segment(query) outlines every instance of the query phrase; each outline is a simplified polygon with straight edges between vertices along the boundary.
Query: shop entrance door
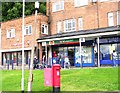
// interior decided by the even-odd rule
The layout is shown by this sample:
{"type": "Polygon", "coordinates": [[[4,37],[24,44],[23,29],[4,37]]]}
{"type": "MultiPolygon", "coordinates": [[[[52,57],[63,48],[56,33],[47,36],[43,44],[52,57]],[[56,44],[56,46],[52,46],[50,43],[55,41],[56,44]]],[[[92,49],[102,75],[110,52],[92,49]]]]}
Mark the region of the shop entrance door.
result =
{"type": "Polygon", "coordinates": [[[72,66],[74,66],[74,47],[68,47],[68,55],[71,67],[72,66]]]}

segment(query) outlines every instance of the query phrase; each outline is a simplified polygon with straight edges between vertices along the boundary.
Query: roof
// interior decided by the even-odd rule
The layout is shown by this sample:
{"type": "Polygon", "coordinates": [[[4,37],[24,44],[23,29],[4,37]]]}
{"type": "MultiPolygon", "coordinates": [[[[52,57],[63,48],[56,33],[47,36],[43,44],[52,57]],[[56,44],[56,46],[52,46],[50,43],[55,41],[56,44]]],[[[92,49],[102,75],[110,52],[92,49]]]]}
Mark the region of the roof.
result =
{"type": "Polygon", "coordinates": [[[94,34],[99,33],[103,33],[116,31],[120,31],[120,26],[114,26],[112,27],[108,27],[96,29],[87,30],[73,31],[75,32],[62,33],[51,35],[44,36],[38,39],[39,40],[51,39],[58,38],[68,37],[81,35],[94,34]]]}

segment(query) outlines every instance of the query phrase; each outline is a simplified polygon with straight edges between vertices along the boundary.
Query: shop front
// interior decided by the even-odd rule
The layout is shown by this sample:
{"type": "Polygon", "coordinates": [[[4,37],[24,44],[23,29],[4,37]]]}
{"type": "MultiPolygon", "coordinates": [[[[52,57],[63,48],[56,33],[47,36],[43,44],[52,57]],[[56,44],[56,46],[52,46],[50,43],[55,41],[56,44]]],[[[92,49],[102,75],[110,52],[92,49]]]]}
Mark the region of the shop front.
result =
{"type": "Polygon", "coordinates": [[[111,66],[119,65],[120,63],[120,36],[115,36],[117,37],[112,37],[100,38],[100,64],[103,65],[113,65],[111,66]],[[114,54],[115,51],[115,56],[114,54]]]}
{"type": "MultiPolygon", "coordinates": [[[[6,67],[8,69],[20,69],[18,68],[22,66],[22,51],[16,51],[14,52],[2,52],[2,66],[6,67]]],[[[26,51],[25,50],[24,57],[25,66],[27,66],[27,68],[30,68],[30,51],[26,51]]]]}
{"type": "Polygon", "coordinates": [[[67,57],[69,60],[71,66],[75,66],[77,67],[84,66],[82,67],[87,66],[94,66],[94,53],[93,40],[91,40],[81,41],[81,48],[80,45],[79,38],[75,38],[77,39],[70,39],[62,40],[48,41],[46,42],[47,46],[51,46],[52,50],[52,63],[55,64],[53,63],[61,64],[62,67],[64,67],[65,58],[67,57]]]}

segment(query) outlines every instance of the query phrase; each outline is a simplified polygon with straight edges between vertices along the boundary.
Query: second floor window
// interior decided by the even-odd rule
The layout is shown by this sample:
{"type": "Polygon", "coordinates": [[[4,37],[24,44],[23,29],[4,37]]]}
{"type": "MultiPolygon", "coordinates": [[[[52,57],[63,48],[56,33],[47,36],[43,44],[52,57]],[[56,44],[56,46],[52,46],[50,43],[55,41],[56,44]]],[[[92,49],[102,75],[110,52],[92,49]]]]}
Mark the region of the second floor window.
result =
{"type": "Polygon", "coordinates": [[[44,34],[48,34],[48,25],[47,24],[43,24],[41,27],[41,33],[44,34]]]}
{"type": "Polygon", "coordinates": [[[58,2],[52,3],[52,12],[56,12],[62,10],[64,10],[64,1],[60,1],[58,2]]]}
{"type": "Polygon", "coordinates": [[[109,12],[111,13],[108,13],[108,26],[114,26],[113,13],[109,12]]]}
{"type": "Polygon", "coordinates": [[[76,29],[76,20],[74,19],[68,19],[70,20],[65,20],[64,23],[64,32],[66,32],[75,31],[76,29]]]}
{"type": "Polygon", "coordinates": [[[88,5],[88,0],[74,0],[74,6],[76,7],[88,5]]]}
{"type": "Polygon", "coordinates": [[[32,31],[32,26],[25,26],[25,35],[31,35],[32,31]]]}
{"type": "Polygon", "coordinates": [[[11,30],[7,30],[7,38],[11,38],[15,37],[15,29],[9,29],[11,30]]]}

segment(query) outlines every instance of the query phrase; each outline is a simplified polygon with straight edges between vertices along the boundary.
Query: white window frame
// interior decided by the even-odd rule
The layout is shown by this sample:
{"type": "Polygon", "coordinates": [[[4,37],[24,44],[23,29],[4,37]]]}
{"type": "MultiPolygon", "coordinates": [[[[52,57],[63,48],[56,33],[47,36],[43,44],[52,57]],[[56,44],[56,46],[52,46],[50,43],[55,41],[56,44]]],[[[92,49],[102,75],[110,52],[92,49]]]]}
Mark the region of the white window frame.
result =
{"type": "Polygon", "coordinates": [[[83,30],[83,19],[84,18],[80,17],[78,19],[78,30],[83,30]]]}
{"type": "Polygon", "coordinates": [[[69,20],[65,20],[64,23],[64,32],[67,32],[76,31],[76,19],[67,19],[69,20]],[[68,27],[71,26],[71,28],[68,27]]]}
{"type": "Polygon", "coordinates": [[[74,7],[77,7],[84,6],[88,5],[88,0],[74,0],[74,7]]]}
{"type": "Polygon", "coordinates": [[[44,34],[48,34],[48,25],[46,24],[42,24],[41,26],[41,33],[44,34]],[[44,31],[42,31],[43,29],[42,28],[44,28],[44,31]]]}
{"type": "Polygon", "coordinates": [[[110,12],[107,14],[108,18],[108,26],[114,26],[114,16],[112,12],[110,12]]]}
{"type": "Polygon", "coordinates": [[[111,0],[100,0],[100,2],[106,2],[111,0]]]}
{"type": "Polygon", "coordinates": [[[15,36],[15,29],[11,28],[13,29],[7,30],[7,38],[14,38],[15,36]]]}
{"type": "Polygon", "coordinates": [[[60,1],[52,3],[52,12],[55,12],[59,11],[64,10],[64,1],[60,1]],[[57,5],[59,8],[57,10],[57,5]]]}
{"type": "Polygon", "coordinates": [[[32,25],[27,25],[29,26],[25,26],[25,35],[31,35],[32,33],[32,25]],[[31,26],[31,30],[29,29],[31,26]],[[28,29],[28,33],[27,31],[28,29]]]}
{"type": "Polygon", "coordinates": [[[120,25],[120,10],[118,11],[117,12],[117,25],[120,25]]]}
{"type": "Polygon", "coordinates": [[[61,33],[62,31],[62,23],[63,22],[59,21],[57,23],[57,33],[61,33]]]}

